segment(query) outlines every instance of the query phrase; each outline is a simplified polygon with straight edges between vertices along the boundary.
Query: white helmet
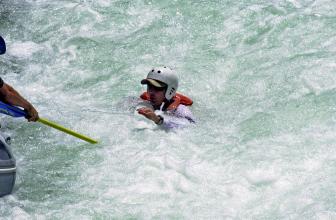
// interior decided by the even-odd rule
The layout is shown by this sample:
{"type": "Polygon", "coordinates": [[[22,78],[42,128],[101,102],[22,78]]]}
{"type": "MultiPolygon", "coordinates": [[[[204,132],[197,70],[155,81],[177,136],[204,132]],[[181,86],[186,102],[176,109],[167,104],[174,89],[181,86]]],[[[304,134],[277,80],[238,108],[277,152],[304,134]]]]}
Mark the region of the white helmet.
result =
{"type": "Polygon", "coordinates": [[[168,100],[172,99],[175,95],[178,87],[178,78],[176,74],[173,70],[168,67],[164,66],[165,67],[160,67],[154,68],[150,70],[146,78],[141,81],[141,84],[148,84],[148,83],[153,85],[156,87],[162,87],[167,86],[167,89],[165,94],[165,98],[168,100]],[[165,84],[163,86],[162,82],[163,83],[165,84]]]}

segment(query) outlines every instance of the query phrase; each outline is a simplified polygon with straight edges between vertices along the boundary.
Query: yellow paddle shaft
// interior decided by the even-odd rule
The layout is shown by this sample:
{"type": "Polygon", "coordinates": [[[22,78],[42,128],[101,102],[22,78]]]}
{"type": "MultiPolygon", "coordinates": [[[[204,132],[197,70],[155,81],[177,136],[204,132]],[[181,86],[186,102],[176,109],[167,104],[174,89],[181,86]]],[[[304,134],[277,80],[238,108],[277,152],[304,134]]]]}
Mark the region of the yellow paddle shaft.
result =
{"type": "Polygon", "coordinates": [[[73,131],[55,123],[43,118],[39,118],[38,121],[46,125],[54,128],[61,131],[71,135],[88,142],[92,144],[95,144],[99,142],[95,140],[83,135],[73,131]]]}

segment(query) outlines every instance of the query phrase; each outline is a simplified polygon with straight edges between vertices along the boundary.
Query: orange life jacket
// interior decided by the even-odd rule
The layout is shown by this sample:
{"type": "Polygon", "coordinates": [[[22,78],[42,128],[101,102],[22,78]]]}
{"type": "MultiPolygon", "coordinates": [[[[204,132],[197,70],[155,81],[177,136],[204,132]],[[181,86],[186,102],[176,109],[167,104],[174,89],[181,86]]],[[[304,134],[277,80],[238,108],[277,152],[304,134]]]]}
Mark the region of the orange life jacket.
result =
{"type": "MultiPolygon", "coordinates": [[[[191,106],[193,103],[193,101],[188,97],[179,93],[175,93],[177,94],[172,98],[173,100],[173,102],[168,106],[167,110],[173,110],[175,109],[181,104],[188,106],[191,106]]],[[[149,101],[150,99],[149,93],[145,92],[140,96],[141,99],[149,101]]]]}

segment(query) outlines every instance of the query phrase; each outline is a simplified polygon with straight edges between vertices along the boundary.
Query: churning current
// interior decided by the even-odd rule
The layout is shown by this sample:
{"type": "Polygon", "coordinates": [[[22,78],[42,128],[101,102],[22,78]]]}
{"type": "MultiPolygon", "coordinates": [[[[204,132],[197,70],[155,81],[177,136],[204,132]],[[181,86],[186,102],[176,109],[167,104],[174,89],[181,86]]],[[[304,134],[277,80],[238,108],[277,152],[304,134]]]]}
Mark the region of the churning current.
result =
{"type": "Polygon", "coordinates": [[[6,40],[8,48],[6,55],[0,57],[1,77],[33,103],[41,116],[99,140],[99,144],[92,145],[38,123],[28,123],[23,119],[1,115],[1,131],[11,136],[11,147],[17,163],[17,176],[13,194],[0,198],[0,218],[5,219],[336,219],[336,176],[336,114],[336,2],[331,0],[318,1],[290,0],[266,1],[260,0],[186,1],[118,0],[0,0],[0,33],[6,40]],[[174,68],[180,78],[178,91],[190,97],[195,102],[190,108],[198,122],[194,125],[171,131],[160,130],[153,122],[119,104],[132,97],[138,97],[147,88],[139,83],[153,67],[164,65],[174,68]]]}

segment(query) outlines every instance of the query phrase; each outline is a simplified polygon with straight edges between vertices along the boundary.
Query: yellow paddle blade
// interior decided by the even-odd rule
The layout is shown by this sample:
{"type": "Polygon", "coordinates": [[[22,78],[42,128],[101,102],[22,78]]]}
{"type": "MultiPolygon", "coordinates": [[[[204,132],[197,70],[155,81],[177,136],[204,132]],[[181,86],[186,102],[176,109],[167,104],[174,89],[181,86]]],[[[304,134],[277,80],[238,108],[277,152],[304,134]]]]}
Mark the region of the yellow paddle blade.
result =
{"type": "Polygon", "coordinates": [[[88,142],[92,144],[95,144],[99,142],[95,140],[83,135],[66,128],[48,120],[43,118],[39,118],[38,121],[46,125],[54,128],[61,131],[71,135],[88,142]]]}

